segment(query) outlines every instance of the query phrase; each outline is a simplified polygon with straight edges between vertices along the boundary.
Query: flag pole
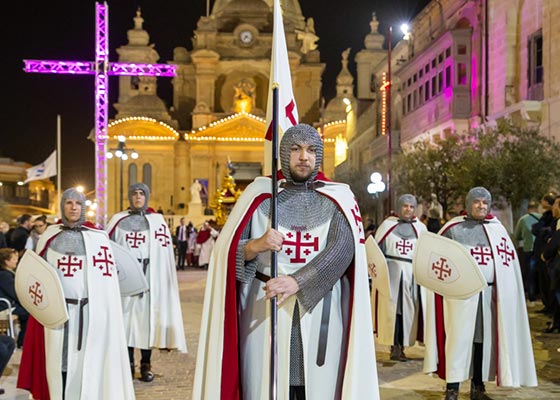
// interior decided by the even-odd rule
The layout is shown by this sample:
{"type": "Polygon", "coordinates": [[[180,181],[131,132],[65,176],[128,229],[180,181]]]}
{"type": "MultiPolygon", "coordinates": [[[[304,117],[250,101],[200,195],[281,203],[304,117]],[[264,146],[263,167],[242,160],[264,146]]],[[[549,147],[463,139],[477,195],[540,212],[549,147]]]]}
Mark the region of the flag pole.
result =
{"type": "MultiPolygon", "coordinates": [[[[278,148],[278,119],[279,85],[274,82],[272,92],[272,110],[273,114],[272,123],[272,147],[271,168],[272,186],[271,191],[272,195],[271,200],[271,229],[278,229],[278,217],[277,213],[278,207],[278,148]]],[[[277,345],[277,297],[271,298],[271,309],[270,360],[270,400],[276,400],[277,396],[277,366],[278,362],[277,345]]],[[[275,278],[278,276],[277,259],[277,252],[271,251],[271,278],[275,278]]]]}
{"type": "MultiPolygon", "coordinates": [[[[61,115],[57,113],[57,145],[56,149],[57,161],[57,204],[60,204],[61,194],[61,115]]],[[[59,210],[60,214],[62,214],[62,210],[59,210]]]]}

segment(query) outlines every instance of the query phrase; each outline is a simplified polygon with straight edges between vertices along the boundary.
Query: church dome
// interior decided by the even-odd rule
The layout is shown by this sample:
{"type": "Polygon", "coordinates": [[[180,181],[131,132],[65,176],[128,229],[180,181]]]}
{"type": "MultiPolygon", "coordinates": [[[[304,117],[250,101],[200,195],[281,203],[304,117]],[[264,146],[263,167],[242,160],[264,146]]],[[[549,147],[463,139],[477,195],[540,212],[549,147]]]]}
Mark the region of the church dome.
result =
{"type": "Polygon", "coordinates": [[[346,110],[347,105],[344,102],[344,97],[336,97],[329,101],[325,109],[325,118],[324,116],[326,122],[330,122],[338,120],[345,120],[347,115],[346,110]]]}
{"type": "Polygon", "coordinates": [[[133,108],[137,110],[149,110],[152,112],[166,112],[167,110],[164,101],[155,95],[138,95],[131,98],[126,104],[127,107],[133,108]]]}
{"type": "Polygon", "coordinates": [[[246,14],[249,9],[251,14],[263,14],[267,15],[270,11],[268,5],[264,1],[260,0],[233,0],[223,8],[223,14],[228,15],[235,14],[233,15],[246,14]]]}

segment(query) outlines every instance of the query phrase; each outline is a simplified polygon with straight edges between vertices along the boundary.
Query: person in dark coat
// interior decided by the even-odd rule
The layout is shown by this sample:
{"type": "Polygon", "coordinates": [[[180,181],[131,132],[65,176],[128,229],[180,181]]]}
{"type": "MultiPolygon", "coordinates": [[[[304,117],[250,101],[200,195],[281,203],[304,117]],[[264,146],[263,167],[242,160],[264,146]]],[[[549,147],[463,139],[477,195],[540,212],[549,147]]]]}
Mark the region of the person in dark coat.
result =
{"type": "Polygon", "coordinates": [[[545,246],[556,229],[556,220],[552,213],[552,207],[555,201],[556,194],[552,193],[546,193],[541,200],[541,206],[544,211],[539,221],[532,226],[532,232],[535,237],[533,249],[533,256],[537,261],[537,267],[538,283],[540,292],[541,300],[544,306],[542,310],[536,311],[539,313],[552,314],[552,308],[554,303],[550,293],[550,278],[549,269],[541,257],[545,246]]]}
{"type": "Polygon", "coordinates": [[[12,233],[10,237],[10,241],[9,246],[17,250],[21,256],[24,249],[25,249],[25,245],[30,234],[32,227],[32,219],[31,215],[27,214],[23,214],[17,219],[18,226],[12,233]]]}
{"type": "MultiPolygon", "coordinates": [[[[18,261],[18,253],[15,249],[9,248],[0,249],[0,297],[8,299],[14,309],[13,313],[18,316],[20,324],[20,331],[17,340],[18,349],[22,347],[26,331],[27,323],[29,316],[28,311],[24,309],[18,300],[15,290],[15,271],[18,261]]],[[[0,310],[6,309],[7,307],[5,303],[1,303],[0,306],[0,310]]]]}

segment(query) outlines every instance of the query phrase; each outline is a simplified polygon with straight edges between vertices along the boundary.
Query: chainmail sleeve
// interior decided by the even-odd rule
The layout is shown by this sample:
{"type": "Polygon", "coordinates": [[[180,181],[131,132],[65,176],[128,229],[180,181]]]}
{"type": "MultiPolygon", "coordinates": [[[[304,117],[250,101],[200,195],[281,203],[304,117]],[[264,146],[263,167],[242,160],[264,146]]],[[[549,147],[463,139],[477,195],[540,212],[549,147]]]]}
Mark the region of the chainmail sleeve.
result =
{"type": "Polygon", "coordinates": [[[257,268],[259,264],[259,259],[260,258],[256,257],[252,260],[245,260],[245,245],[249,242],[250,238],[251,230],[251,220],[244,229],[240,238],[236,254],[236,280],[242,283],[247,284],[251,283],[255,276],[257,268]]]}
{"type": "Polygon", "coordinates": [[[296,295],[302,309],[302,313],[312,310],[317,304],[336,283],[342,276],[352,261],[355,253],[353,235],[350,225],[339,209],[336,209],[332,218],[329,229],[326,247],[310,262],[307,265],[291,275],[295,279],[299,286],[299,290],[296,295]]]}

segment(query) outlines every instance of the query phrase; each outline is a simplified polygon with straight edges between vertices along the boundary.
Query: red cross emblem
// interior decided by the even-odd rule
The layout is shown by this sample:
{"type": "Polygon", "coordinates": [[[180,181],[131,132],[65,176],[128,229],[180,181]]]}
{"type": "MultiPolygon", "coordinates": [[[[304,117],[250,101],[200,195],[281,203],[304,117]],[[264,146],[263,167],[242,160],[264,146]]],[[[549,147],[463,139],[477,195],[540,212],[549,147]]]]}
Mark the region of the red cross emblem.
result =
{"type": "Polygon", "coordinates": [[[92,256],[93,267],[98,268],[103,271],[103,276],[112,276],[110,271],[110,267],[115,265],[115,262],[113,260],[112,254],[108,252],[109,248],[106,246],[100,246],[100,250],[97,254],[98,258],[96,256],[92,256]]]}
{"type": "Polygon", "coordinates": [[[478,246],[470,249],[470,252],[473,257],[479,266],[486,266],[489,261],[492,260],[492,253],[490,248],[488,247],[482,247],[478,246]]]}
{"type": "Polygon", "coordinates": [[[358,204],[356,202],[354,206],[351,210],[352,216],[353,214],[354,221],[358,229],[360,236],[360,243],[365,243],[364,233],[362,227],[363,227],[362,222],[363,221],[361,215],[358,204]]]}
{"type": "Polygon", "coordinates": [[[501,258],[505,266],[508,267],[510,266],[509,262],[515,259],[515,251],[508,246],[507,243],[506,238],[502,237],[500,243],[497,247],[496,245],[497,253],[501,258]]]}
{"type": "Polygon", "coordinates": [[[442,257],[437,261],[433,263],[432,262],[431,268],[434,272],[438,280],[444,281],[451,276],[452,271],[451,267],[447,264],[447,259],[446,259],[442,257]]]}
{"type": "Polygon", "coordinates": [[[408,241],[405,239],[401,239],[401,240],[397,242],[395,246],[401,255],[407,255],[411,250],[412,252],[413,247],[412,243],[408,241]]]}
{"type": "MultiPolygon", "coordinates": [[[[287,240],[283,240],[283,246],[293,246],[294,249],[290,248],[285,249],[285,253],[290,257],[295,251],[295,257],[290,259],[290,263],[305,263],[306,259],[302,257],[302,252],[305,256],[309,256],[312,251],[318,251],[319,245],[318,240],[318,236],[312,237],[307,231],[303,236],[303,237],[307,242],[302,241],[302,232],[300,231],[296,231],[295,235],[295,241],[287,240]],[[311,242],[310,239],[314,239],[311,242]],[[305,247],[303,251],[302,250],[305,247]]],[[[292,239],[294,235],[291,231],[286,234],[286,238],[292,239]]]]}
{"type": "Polygon", "coordinates": [[[138,232],[130,232],[125,235],[125,239],[131,248],[138,248],[140,243],[145,243],[146,239],[146,235],[138,232]]]}
{"type": "Polygon", "coordinates": [[[40,282],[36,281],[33,285],[29,286],[28,291],[29,295],[32,300],[34,305],[36,306],[43,302],[43,297],[44,297],[40,282]]]}
{"type": "Polygon", "coordinates": [[[166,247],[171,243],[169,239],[170,239],[169,235],[167,235],[166,225],[162,224],[161,225],[155,232],[155,239],[160,242],[160,244],[164,247],[166,247]]]}
{"type": "Polygon", "coordinates": [[[82,260],[75,256],[69,255],[65,255],[57,260],[57,268],[63,272],[63,276],[68,277],[73,277],[75,273],[83,268],[82,260]]]}

